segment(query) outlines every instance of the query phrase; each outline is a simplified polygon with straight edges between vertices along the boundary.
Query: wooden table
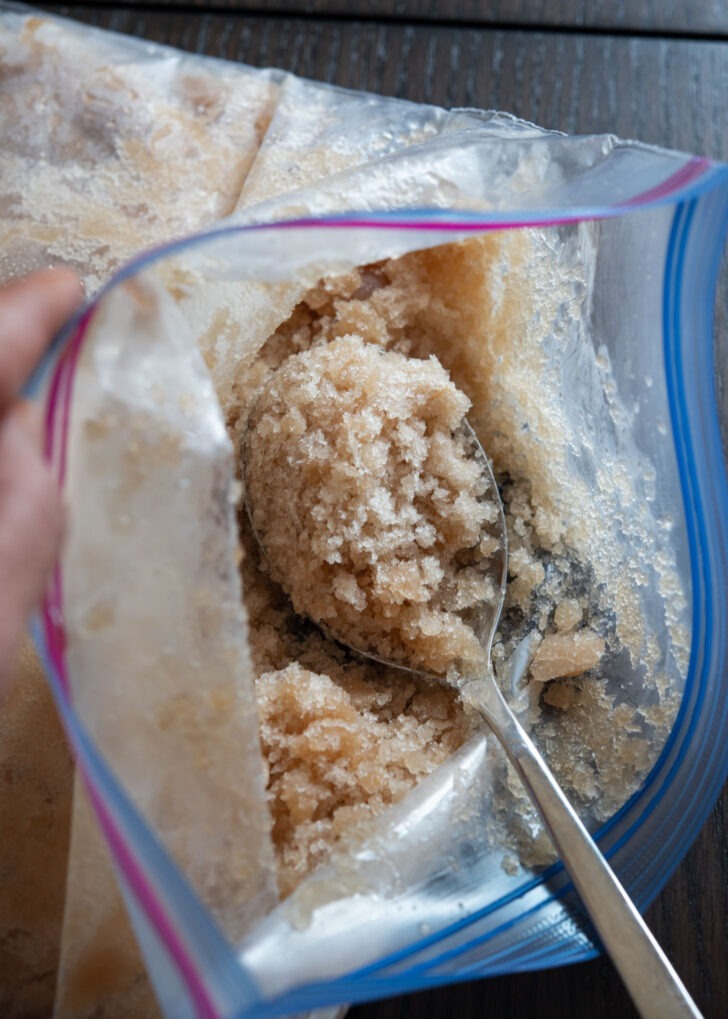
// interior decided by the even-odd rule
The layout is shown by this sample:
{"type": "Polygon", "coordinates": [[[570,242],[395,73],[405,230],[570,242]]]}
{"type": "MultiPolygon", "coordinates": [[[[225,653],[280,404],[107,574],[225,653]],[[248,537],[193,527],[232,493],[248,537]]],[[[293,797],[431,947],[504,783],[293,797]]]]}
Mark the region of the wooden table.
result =
{"type": "MultiPolygon", "coordinates": [[[[140,0],[126,4],[43,5],[73,18],[191,50],[261,66],[279,66],[301,75],[349,87],[443,105],[504,109],[541,125],[573,133],[611,132],[728,161],[728,0],[489,0],[284,0],[217,0],[213,8],[202,0],[140,0]]],[[[724,1019],[728,1014],[728,793],[726,789],[694,846],[648,913],[647,920],[708,1019],[724,1019]]],[[[636,1014],[610,962],[603,959],[561,969],[480,981],[354,1008],[351,1019],[395,1019],[425,1016],[537,1016],[541,1019],[619,1019],[636,1014]]],[[[716,364],[724,427],[728,421],[728,399],[726,395],[728,274],[724,271],[717,315],[718,351],[716,364]]]]}

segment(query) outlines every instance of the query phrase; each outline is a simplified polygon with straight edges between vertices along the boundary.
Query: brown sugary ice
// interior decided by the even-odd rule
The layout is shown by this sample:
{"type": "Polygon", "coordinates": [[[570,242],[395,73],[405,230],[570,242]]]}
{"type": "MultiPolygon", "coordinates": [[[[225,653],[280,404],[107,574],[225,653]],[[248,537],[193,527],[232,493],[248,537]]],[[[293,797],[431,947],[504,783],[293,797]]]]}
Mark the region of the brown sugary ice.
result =
{"type": "Polygon", "coordinates": [[[268,770],[268,789],[278,861],[280,894],[287,895],[314,866],[326,857],[335,843],[362,835],[367,825],[389,805],[402,798],[421,778],[432,771],[461,744],[469,725],[451,691],[436,684],[430,686],[401,674],[395,683],[355,665],[345,671],[330,662],[320,662],[332,675],[316,672],[297,663],[259,676],[257,685],[262,747],[268,770]]]}
{"type": "Polygon", "coordinates": [[[240,518],[244,557],[241,564],[261,726],[262,751],[268,772],[267,787],[281,894],[287,894],[333,849],[347,840],[362,839],[374,818],[409,792],[424,776],[428,775],[470,736],[478,722],[465,712],[455,691],[444,684],[349,656],[317,628],[295,616],[288,598],[266,573],[261,551],[251,534],[247,513],[240,518]],[[345,737],[333,739],[344,730],[345,737]]]}
{"type": "Polygon", "coordinates": [[[313,619],[350,646],[381,658],[440,675],[471,675],[486,668],[486,655],[475,629],[482,604],[496,601],[499,595],[491,574],[494,555],[500,550],[497,535],[491,533],[499,512],[484,464],[473,452],[463,425],[470,401],[456,388],[434,355],[421,361],[365,343],[352,334],[288,358],[264,387],[251,414],[245,447],[245,485],[253,526],[266,553],[272,576],[290,596],[295,610],[313,619]]]}
{"type": "Polygon", "coordinates": [[[577,599],[573,598],[568,598],[561,601],[556,607],[554,611],[554,622],[558,630],[565,632],[573,629],[581,622],[583,615],[583,610],[581,605],[577,599]]]}
{"type": "Polygon", "coordinates": [[[546,636],[535,653],[530,665],[530,677],[538,682],[545,682],[556,678],[577,676],[596,668],[604,655],[605,643],[602,637],[586,628],[573,633],[559,633],[546,636]]]}
{"type": "MultiPolygon", "coordinates": [[[[340,340],[358,336],[369,348],[404,354],[422,369],[433,354],[472,404],[468,416],[494,463],[505,506],[510,553],[505,609],[493,647],[497,675],[524,634],[534,629],[542,638],[534,666],[542,682],[530,681],[518,695],[528,702],[528,727],[575,805],[599,821],[611,815],[641,783],[665,737],[677,702],[662,693],[655,709],[630,708],[604,674],[611,655],[625,645],[614,628],[635,617],[629,600],[621,602],[611,574],[613,559],[583,506],[591,506],[567,469],[560,386],[545,387],[540,321],[529,322],[523,277],[550,255],[538,247],[539,263],[529,262],[529,234],[507,231],[362,267],[315,284],[261,348],[257,360],[240,364],[225,395],[229,433],[240,450],[257,393],[299,355],[335,349],[340,340]],[[511,283],[504,288],[498,266],[507,262],[511,283]],[[592,673],[593,678],[579,680],[576,668],[592,673]]],[[[268,792],[281,887],[286,893],[342,842],[364,838],[377,814],[396,802],[468,739],[478,721],[467,715],[453,689],[352,657],[295,613],[254,540],[246,512],[240,516],[243,586],[269,779],[268,792]]],[[[546,864],[542,839],[533,839],[538,822],[526,797],[509,786],[494,802],[494,818],[523,864],[546,864]]],[[[271,510],[285,511],[292,493],[285,487],[271,510]]],[[[540,290],[539,316],[551,301],[552,290],[540,290]]]]}
{"type": "Polygon", "coordinates": [[[90,292],[96,291],[111,273],[139,252],[207,225],[233,212],[275,106],[278,87],[272,74],[219,62],[202,63],[198,58],[151,47],[135,51],[110,35],[88,33],[71,24],[33,15],[18,25],[18,16],[0,20],[0,123],[4,131],[0,157],[0,279],[12,278],[49,264],[67,264],[80,272],[90,292]]]}

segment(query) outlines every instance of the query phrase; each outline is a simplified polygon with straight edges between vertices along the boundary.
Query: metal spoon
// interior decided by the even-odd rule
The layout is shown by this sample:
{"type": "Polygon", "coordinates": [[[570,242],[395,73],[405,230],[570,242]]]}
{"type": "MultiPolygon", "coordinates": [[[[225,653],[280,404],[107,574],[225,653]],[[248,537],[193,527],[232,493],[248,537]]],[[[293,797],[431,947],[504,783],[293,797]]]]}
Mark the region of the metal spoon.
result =
{"type": "MultiPolygon", "coordinates": [[[[454,682],[463,703],[480,714],[495,734],[517,772],[540,815],[578,892],[604,947],[612,959],[640,1015],[647,1019],[701,1019],[701,1015],[671,964],[569,802],[542,757],[504,699],[493,672],[490,656],[493,637],[503,608],[507,571],[507,534],[502,504],[489,460],[472,428],[465,422],[463,426],[471,448],[471,454],[478,459],[489,482],[488,498],[496,501],[499,511],[495,525],[501,553],[490,560],[490,568],[497,583],[498,596],[493,603],[484,605],[474,628],[487,653],[487,667],[481,675],[454,682]]],[[[398,661],[387,661],[364,649],[350,646],[345,637],[326,626],[323,631],[358,654],[389,666],[424,675],[420,670],[410,668],[398,661]]],[[[254,515],[248,500],[249,487],[245,485],[246,506],[254,535],[264,555],[266,550],[253,524],[254,515]]],[[[444,677],[430,677],[444,683],[449,682],[444,677]]]]}

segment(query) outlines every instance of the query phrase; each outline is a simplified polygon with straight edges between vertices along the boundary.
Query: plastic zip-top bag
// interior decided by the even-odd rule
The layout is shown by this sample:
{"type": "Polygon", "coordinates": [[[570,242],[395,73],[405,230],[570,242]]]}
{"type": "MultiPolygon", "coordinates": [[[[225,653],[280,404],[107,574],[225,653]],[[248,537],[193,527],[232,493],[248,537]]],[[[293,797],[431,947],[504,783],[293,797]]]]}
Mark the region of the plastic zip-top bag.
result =
{"type": "MultiPolygon", "coordinates": [[[[438,334],[448,342],[435,352],[473,402],[472,420],[494,461],[512,528],[511,596],[493,648],[499,680],[508,685],[510,660],[526,635],[538,631],[529,680],[507,691],[636,902],[644,907],[660,888],[701,824],[725,777],[722,637],[725,482],[712,386],[711,307],[728,211],[726,169],[700,160],[603,138],[570,140],[497,118],[286,199],[132,264],[83,312],[53,369],[48,390],[47,440],[75,520],[38,629],[49,671],[160,1002],[168,1015],[282,1014],[470,977],[584,958],[594,952],[591,933],[530,809],[484,727],[461,721],[461,742],[400,799],[358,822],[306,877],[289,868],[290,894],[274,909],[274,863],[263,783],[281,754],[294,754],[301,787],[288,801],[303,810],[307,752],[269,733],[265,766],[255,738],[254,690],[257,683],[261,726],[289,706],[291,669],[301,669],[301,712],[319,651],[294,633],[300,659],[266,671],[263,695],[249,656],[266,658],[252,629],[268,627],[250,567],[237,588],[239,439],[251,395],[290,348],[377,328],[386,347],[410,339],[412,357],[431,353],[438,334]],[[553,626],[548,612],[577,611],[605,648],[582,677],[547,674],[558,641],[585,629],[553,626]],[[528,540],[528,512],[542,516],[540,538],[528,540]],[[426,163],[433,173],[412,191],[413,169],[426,163]],[[360,197],[361,212],[331,214],[360,197]],[[273,307],[262,328],[250,310],[273,307]],[[248,582],[257,604],[242,608],[248,582]],[[529,568],[537,580],[519,594],[529,568]],[[438,324],[428,335],[422,315],[438,324]]],[[[276,607],[281,629],[291,621],[276,607]]]]}
{"type": "Polygon", "coordinates": [[[575,961],[596,952],[596,940],[537,816],[491,735],[444,686],[351,657],[295,613],[269,575],[240,506],[248,416],[257,394],[278,369],[349,343],[420,362],[435,356],[470,406],[468,417],[491,458],[505,508],[510,550],[506,603],[492,647],[500,686],[639,907],[648,905],[686,850],[725,781],[725,478],[715,404],[711,346],[712,304],[728,214],[728,171],[710,161],[604,137],[567,138],[498,114],[444,110],[347,92],[189,55],[2,8],[0,47],[13,89],[0,92],[5,179],[24,180],[23,192],[4,195],[0,269],[10,276],[55,258],[78,267],[95,297],[57,343],[45,366],[46,448],[69,506],[68,539],[34,632],[78,763],[56,1005],[60,1017],[152,1012],[143,963],[166,1015],[276,1015],[350,1002],[461,979],[575,961]],[[205,231],[119,266],[144,247],[205,227],[205,231]],[[143,956],[127,933],[117,882],[143,956]]]}

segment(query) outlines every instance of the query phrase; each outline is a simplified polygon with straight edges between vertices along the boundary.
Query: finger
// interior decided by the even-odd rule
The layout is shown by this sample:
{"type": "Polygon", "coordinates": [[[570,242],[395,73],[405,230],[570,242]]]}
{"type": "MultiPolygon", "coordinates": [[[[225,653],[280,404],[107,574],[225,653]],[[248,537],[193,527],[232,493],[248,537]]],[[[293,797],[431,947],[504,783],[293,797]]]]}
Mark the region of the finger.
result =
{"type": "Polygon", "coordinates": [[[83,295],[81,283],[77,275],[66,269],[50,269],[37,272],[23,279],[0,287],[0,412],[4,411],[23,386],[53,336],[80,303],[83,295]]]}
{"type": "Polygon", "coordinates": [[[0,422],[0,578],[0,686],[24,630],[30,613],[40,600],[46,582],[59,551],[62,537],[64,516],[60,496],[52,477],[22,419],[22,413],[14,406],[0,422]]]}
{"type": "Polygon", "coordinates": [[[43,448],[43,416],[40,407],[30,400],[19,399],[15,401],[12,408],[18,422],[23,428],[33,443],[34,447],[40,452],[43,448]]]}

